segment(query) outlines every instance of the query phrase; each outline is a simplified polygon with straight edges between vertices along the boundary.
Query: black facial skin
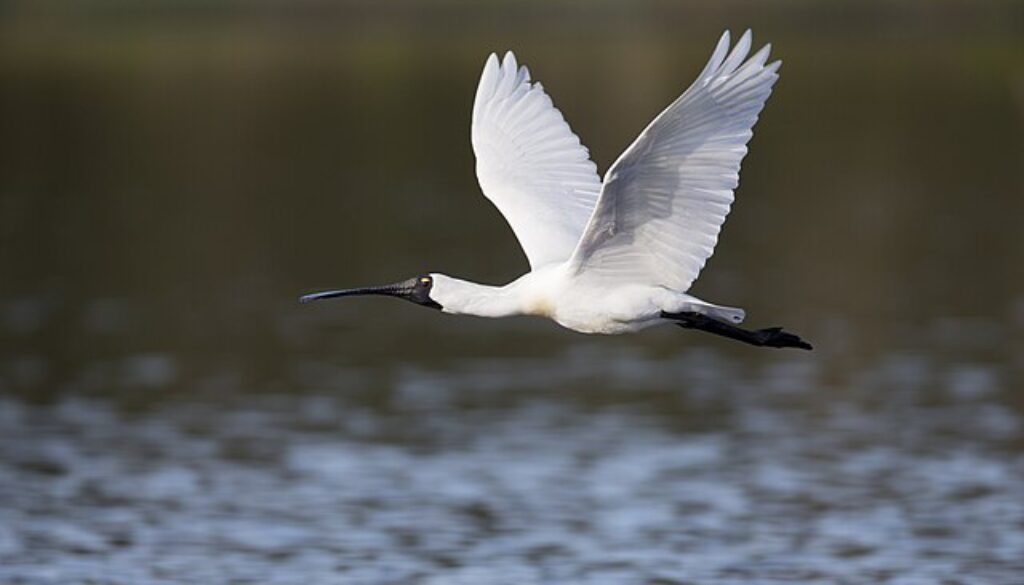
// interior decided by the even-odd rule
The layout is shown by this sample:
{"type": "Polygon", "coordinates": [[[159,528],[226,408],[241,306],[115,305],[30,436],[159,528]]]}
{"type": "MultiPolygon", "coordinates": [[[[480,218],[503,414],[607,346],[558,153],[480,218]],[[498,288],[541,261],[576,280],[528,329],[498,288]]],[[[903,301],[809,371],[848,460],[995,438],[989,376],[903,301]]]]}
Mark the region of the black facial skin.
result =
{"type": "Polygon", "coordinates": [[[433,284],[433,280],[428,274],[397,283],[383,286],[333,290],[309,294],[300,297],[300,302],[305,303],[322,299],[347,296],[378,295],[391,296],[404,299],[420,305],[440,310],[442,306],[429,297],[433,284]]]}
{"type": "Polygon", "coordinates": [[[442,306],[431,298],[430,294],[433,284],[433,279],[428,274],[414,279],[416,283],[414,288],[407,299],[418,304],[440,310],[442,306]]]}

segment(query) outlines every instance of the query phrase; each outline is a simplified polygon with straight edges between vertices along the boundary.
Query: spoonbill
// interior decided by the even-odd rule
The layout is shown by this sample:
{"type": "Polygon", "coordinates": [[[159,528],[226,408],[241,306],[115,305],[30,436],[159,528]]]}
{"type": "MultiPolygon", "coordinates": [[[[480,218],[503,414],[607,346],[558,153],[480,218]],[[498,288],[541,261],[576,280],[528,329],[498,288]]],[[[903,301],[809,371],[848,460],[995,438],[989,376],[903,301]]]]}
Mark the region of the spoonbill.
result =
{"type": "Polygon", "coordinates": [[[519,65],[511,51],[500,60],[492,53],[486,61],[473,104],[471,135],[479,183],[484,195],[497,207],[515,233],[532,270],[505,286],[487,286],[432,272],[390,285],[325,291],[301,296],[300,302],[359,295],[383,295],[397,297],[448,313],[493,317],[536,315],[549,318],[566,328],[584,333],[620,334],[666,323],[701,330],[758,346],[812,349],[810,344],[780,327],[752,330],[739,327],[745,316],[744,310],[706,302],[686,293],[711,255],[734,198],[740,166],[753,128],[778,76],[780,61],[768,62],[770,44],[750,56],[751,34],[748,29],[733,47],[726,30],[696,81],[645,128],[608,170],[602,182],[588,153],[538,81],[532,82],[528,68],[519,65]]]}

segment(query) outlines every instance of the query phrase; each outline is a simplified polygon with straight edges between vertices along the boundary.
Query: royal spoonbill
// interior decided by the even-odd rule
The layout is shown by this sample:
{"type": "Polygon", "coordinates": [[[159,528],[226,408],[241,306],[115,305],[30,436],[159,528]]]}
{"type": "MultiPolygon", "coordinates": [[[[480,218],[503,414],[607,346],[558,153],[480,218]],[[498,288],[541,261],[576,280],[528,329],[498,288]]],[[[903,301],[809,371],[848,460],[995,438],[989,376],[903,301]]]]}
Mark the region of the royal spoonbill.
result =
{"type": "Polygon", "coordinates": [[[474,100],[471,133],[479,184],[485,196],[499,209],[516,235],[532,270],[504,287],[483,285],[432,272],[390,285],[319,292],[302,296],[301,301],[360,295],[388,295],[449,313],[494,317],[529,315],[546,316],[564,327],[583,333],[618,334],[667,323],[697,329],[760,346],[812,349],[801,337],[778,328],[750,330],[739,327],[746,314],[742,309],[711,304],[686,293],[713,251],[734,197],[741,162],[754,126],[777,78],[780,61],[768,62],[770,44],[749,57],[751,34],[748,29],[732,49],[728,30],[722,35],[706,66],[687,90],[654,119],[612,165],[602,181],[586,150],[541,86],[509,51],[501,61],[493,53],[486,61],[474,100]]]}

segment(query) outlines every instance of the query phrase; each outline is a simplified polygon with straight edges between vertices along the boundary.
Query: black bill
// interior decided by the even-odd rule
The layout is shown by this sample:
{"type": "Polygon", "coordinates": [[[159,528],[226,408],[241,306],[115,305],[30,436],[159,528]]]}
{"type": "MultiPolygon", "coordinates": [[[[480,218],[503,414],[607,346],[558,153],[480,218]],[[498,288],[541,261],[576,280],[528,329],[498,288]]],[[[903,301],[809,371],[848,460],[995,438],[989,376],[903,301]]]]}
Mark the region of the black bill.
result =
{"type": "Polygon", "coordinates": [[[390,296],[404,299],[414,303],[438,309],[442,308],[440,304],[430,298],[430,291],[432,287],[432,279],[426,276],[413,278],[397,283],[380,286],[322,291],[301,296],[299,300],[302,304],[318,300],[339,297],[373,295],[390,296]]]}

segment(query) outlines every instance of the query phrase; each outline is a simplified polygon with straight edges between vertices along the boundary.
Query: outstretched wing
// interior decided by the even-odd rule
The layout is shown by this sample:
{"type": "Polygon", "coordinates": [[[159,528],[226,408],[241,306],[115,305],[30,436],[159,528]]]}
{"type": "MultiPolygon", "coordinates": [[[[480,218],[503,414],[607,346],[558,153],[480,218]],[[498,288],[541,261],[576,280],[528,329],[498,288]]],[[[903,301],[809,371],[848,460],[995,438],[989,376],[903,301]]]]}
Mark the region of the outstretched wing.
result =
{"type": "Polygon", "coordinates": [[[514,55],[508,51],[500,65],[496,55],[490,55],[485,65],[475,98],[472,122],[472,143],[477,160],[476,171],[483,194],[498,208],[514,231],[532,268],[567,260],[573,253],[596,203],[601,186],[594,163],[590,161],[587,151],[544,91],[540,83],[531,83],[527,67],[518,67],[514,55]]]}
{"type": "Polygon", "coordinates": [[[607,279],[662,286],[679,291],[687,291],[713,252],[722,225],[734,200],[733,191],[738,186],[740,165],[754,126],[777,78],[778,61],[765,66],[771,46],[767,45],[747,60],[752,38],[748,29],[730,53],[730,33],[724,33],[708,63],[695,82],[678,99],[656,117],[608,171],[597,206],[570,264],[575,270],[607,279]]]}

